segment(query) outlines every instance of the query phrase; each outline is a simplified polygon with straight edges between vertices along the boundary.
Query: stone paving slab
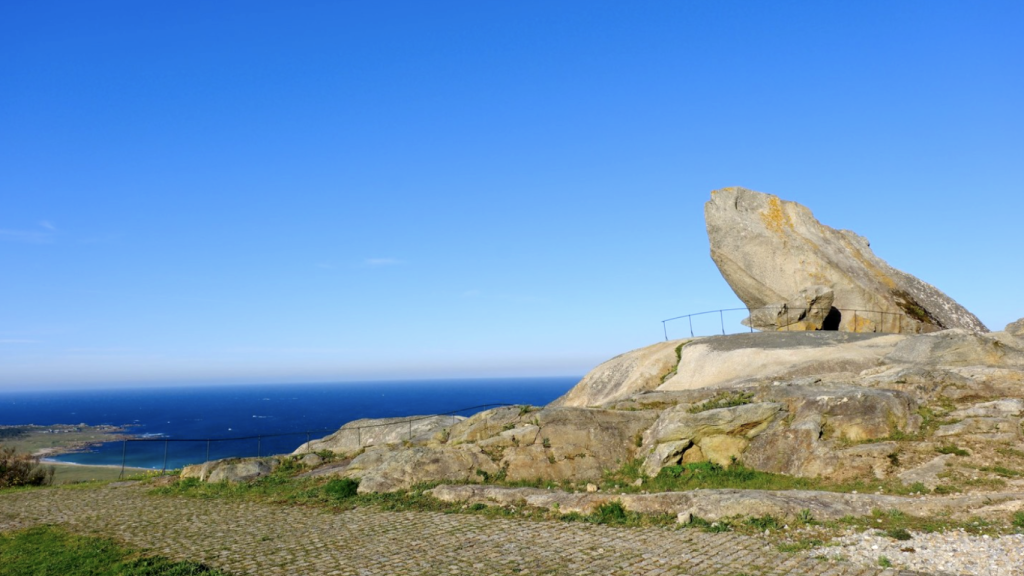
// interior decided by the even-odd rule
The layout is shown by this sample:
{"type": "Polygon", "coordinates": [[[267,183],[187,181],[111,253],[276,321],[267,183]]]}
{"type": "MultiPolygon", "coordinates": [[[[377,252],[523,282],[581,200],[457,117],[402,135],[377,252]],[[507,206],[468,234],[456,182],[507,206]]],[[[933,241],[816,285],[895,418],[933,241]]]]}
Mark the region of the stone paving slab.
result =
{"type": "Polygon", "coordinates": [[[238,575],[323,575],[327,576],[416,575],[538,575],[841,576],[910,575],[915,573],[825,562],[800,554],[781,554],[760,539],[731,533],[710,534],[695,530],[617,527],[579,523],[488,518],[474,515],[425,512],[387,512],[364,508],[338,513],[313,508],[147,494],[142,486],[110,486],[86,489],[46,489],[0,494],[0,532],[41,524],[59,524],[76,533],[104,536],[178,560],[196,560],[238,575]]]}

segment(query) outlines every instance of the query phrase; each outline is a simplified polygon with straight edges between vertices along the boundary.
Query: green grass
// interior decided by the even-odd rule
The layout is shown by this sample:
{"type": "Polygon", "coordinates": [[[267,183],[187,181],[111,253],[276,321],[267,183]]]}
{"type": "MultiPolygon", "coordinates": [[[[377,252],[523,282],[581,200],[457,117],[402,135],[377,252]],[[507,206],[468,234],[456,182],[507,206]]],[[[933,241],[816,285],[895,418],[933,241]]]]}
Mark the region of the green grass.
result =
{"type": "Polygon", "coordinates": [[[689,407],[688,413],[697,413],[715,409],[738,406],[753,403],[753,394],[748,392],[723,392],[716,395],[712,398],[700,404],[689,407]]]}
{"type": "MultiPolygon", "coordinates": [[[[233,499],[316,507],[339,511],[362,507],[372,507],[383,510],[478,514],[490,517],[512,517],[537,520],[553,520],[634,526],[676,526],[674,515],[650,515],[626,511],[617,500],[604,505],[589,515],[529,507],[522,501],[508,506],[443,502],[423,493],[439,483],[420,484],[408,490],[378,494],[357,494],[358,483],[355,479],[297,478],[297,470],[279,470],[250,483],[202,483],[192,477],[151,491],[155,494],[175,495],[211,499],[233,499]]],[[[775,490],[802,489],[871,493],[881,486],[893,487],[884,483],[829,484],[819,479],[799,478],[753,471],[738,463],[726,468],[707,462],[665,468],[658,477],[649,479],[639,488],[626,483],[639,476],[640,462],[634,459],[602,481],[608,492],[634,492],[640,491],[689,490],[697,488],[726,488],[775,490]]],[[[1010,527],[1006,524],[979,520],[957,521],[948,517],[920,518],[909,516],[897,510],[875,511],[872,516],[863,518],[845,518],[838,521],[817,521],[809,510],[803,510],[797,517],[785,520],[768,516],[749,518],[727,518],[709,522],[694,516],[691,527],[711,532],[734,531],[742,533],[784,532],[782,526],[814,526],[826,531],[879,529],[896,538],[903,537],[903,531],[938,532],[960,529],[976,534],[995,534],[1010,527]]],[[[500,482],[508,486],[523,486],[571,490],[567,483],[535,481],[531,482],[500,482]]],[[[1016,521],[1021,524],[1015,529],[1024,529],[1024,512],[1016,521]]],[[[917,491],[914,486],[901,488],[907,493],[917,491]]],[[[825,536],[815,535],[808,538],[820,539],[825,536]]]]}
{"type": "Polygon", "coordinates": [[[833,482],[819,478],[803,478],[757,471],[746,467],[740,461],[726,467],[710,462],[694,463],[664,467],[656,477],[644,479],[642,486],[636,487],[631,484],[638,478],[643,478],[641,460],[632,460],[624,464],[617,470],[607,474],[601,483],[602,489],[630,493],[645,491],[651,492],[682,491],[697,489],[814,490],[836,492],[847,492],[873,493],[880,490],[888,494],[904,495],[928,490],[922,485],[905,486],[897,480],[858,480],[843,482],[833,482]]]}
{"type": "Polygon", "coordinates": [[[944,445],[936,448],[936,452],[943,454],[951,454],[963,457],[970,456],[970,452],[969,452],[954,445],[944,445]]]}
{"type": "Polygon", "coordinates": [[[197,575],[216,576],[228,576],[224,573],[195,562],[175,562],[162,557],[147,556],[140,552],[122,546],[110,540],[100,538],[74,535],[54,526],[42,526],[0,535],[0,576],[189,576],[197,575]]]}

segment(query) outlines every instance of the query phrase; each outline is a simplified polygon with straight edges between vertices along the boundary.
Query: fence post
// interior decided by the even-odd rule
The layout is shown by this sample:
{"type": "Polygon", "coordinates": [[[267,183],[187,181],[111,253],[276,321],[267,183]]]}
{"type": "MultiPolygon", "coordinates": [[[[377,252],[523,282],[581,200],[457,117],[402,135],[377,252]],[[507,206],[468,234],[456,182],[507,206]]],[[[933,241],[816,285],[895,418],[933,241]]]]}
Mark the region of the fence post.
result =
{"type": "Polygon", "coordinates": [[[721,310],[719,310],[720,314],[720,320],[722,332],[723,335],[725,335],[724,320],[724,312],[721,310]]]}
{"type": "Polygon", "coordinates": [[[694,336],[692,324],[692,316],[687,316],[688,320],[690,329],[691,338],[695,337],[694,336]]]}
{"type": "Polygon", "coordinates": [[[162,475],[166,472],[167,458],[169,442],[166,438],[165,441],[165,449],[164,453],[163,464],[161,472],[162,475]]]}
{"type": "Polygon", "coordinates": [[[211,440],[207,438],[206,445],[206,460],[204,461],[209,462],[210,460],[210,446],[211,440]]]}
{"type": "Polygon", "coordinates": [[[306,434],[307,442],[306,441],[307,449],[307,453],[311,452],[310,438],[310,434],[307,430],[306,434]]]}
{"type": "Polygon", "coordinates": [[[412,434],[412,419],[408,419],[408,441],[411,442],[412,434]]]}
{"type": "Polygon", "coordinates": [[[360,427],[356,427],[357,435],[357,446],[361,447],[361,425],[360,427]]]}
{"type": "Polygon", "coordinates": [[[858,332],[857,312],[857,310],[854,310],[854,328],[853,332],[858,332]]]}
{"type": "Polygon", "coordinates": [[[261,442],[262,438],[258,434],[257,458],[261,457],[261,442]]]}
{"type": "Polygon", "coordinates": [[[122,458],[121,468],[118,479],[122,479],[123,477],[125,465],[127,438],[123,439],[122,458]]]}
{"type": "Polygon", "coordinates": [[[666,323],[663,319],[662,323],[663,325],[663,329],[665,340],[668,341],[667,331],[666,324],[666,323]]]}

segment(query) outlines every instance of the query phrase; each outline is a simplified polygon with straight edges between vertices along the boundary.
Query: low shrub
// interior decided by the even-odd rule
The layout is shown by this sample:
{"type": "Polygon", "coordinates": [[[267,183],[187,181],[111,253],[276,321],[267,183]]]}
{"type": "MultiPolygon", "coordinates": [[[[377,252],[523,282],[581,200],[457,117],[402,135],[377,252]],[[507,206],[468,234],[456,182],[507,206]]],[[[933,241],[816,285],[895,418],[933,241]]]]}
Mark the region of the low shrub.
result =
{"type": "Polygon", "coordinates": [[[17,453],[13,447],[0,446],[0,489],[21,486],[37,486],[48,485],[52,483],[54,471],[53,467],[40,465],[38,458],[30,455],[17,453]]]}
{"type": "Polygon", "coordinates": [[[342,478],[340,479],[332,479],[323,486],[323,492],[332,498],[337,499],[344,499],[356,496],[359,484],[359,481],[351,478],[342,478]]]}

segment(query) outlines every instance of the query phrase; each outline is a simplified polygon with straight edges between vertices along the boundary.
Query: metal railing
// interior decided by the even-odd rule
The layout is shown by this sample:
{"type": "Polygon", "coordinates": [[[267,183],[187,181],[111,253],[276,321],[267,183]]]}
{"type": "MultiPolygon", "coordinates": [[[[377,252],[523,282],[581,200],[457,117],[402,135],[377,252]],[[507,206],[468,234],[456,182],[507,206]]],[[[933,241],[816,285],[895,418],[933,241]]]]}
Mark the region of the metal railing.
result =
{"type": "MultiPolygon", "coordinates": [[[[170,443],[184,443],[205,444],[205,462],[210,461],[211,447],[214,443],[235,442],[256,442],[256,457],[262,457],[263,440],[267,439],[300,436],[305,436],[307,452],[311,452],[311,439],[313,434],[338,432],[341,428],[331,428],[307,430],[296,432],[277,433],[221,438],[184,438],[158,437],[138,438],[126,437],[122,439],[122,457],[119,478],[123,478],[126,466],[128,443],[163,443],[163,464],[160,473],[166,473],[170,443]]],[[[407,440],[412,441],[412,422],[444,416],[451,416],[453,426],[459,414],[473,410],[479,410],[499,407],[520,405],[505,403],[493,403],[462,408],[431,415],[405,417],[377,418],[391,420],[390,422],[357,426],[346,428],[346,431],[356,430],[357,443],[361,444],[362,430],[389,426],[408,425],[407,440]]],[[[238,450],[234,456],[245,451],[238,450]]],[[[229,454],[220,458],[233,456],[229,454]]]]}
{"type": "MultiPolygon", "coordinates": [[[[793,309],[785,308],[785,320],[780,324],[776,323],[773,331],[788,331],[792,327],[805,320],[809,311],[825,312],[825,330],[838,330],[840,325],[850,332],[902,333],[904,313],[877,310],[843,309],[828,307],[830,308],[793,309]],[[834,323],[834,328],[828,325],[830,320],[834,323]]],[[[684,315],[662,320],[664,339],[669,341],[668,322],[686,319],[688,324],[690,337],[713,335],[708,331],[708,326],[716,324],[715,334],[723,335],[758,330],[754,325],[753,316],[760,312],[771,314],[775,311],[777,319],[784,306],[767,306],[756,308],[738,308],[714,310],[684,315]],[[737,323],[743,328],[727,332],[725,317],[727,313],[733,316],[738,312],[743,312],[748,320],[747,324],[737,323]],[[719,322],[704,322],[694,329],[694,319],[708,315],[717,315],[719,322]]]]}

